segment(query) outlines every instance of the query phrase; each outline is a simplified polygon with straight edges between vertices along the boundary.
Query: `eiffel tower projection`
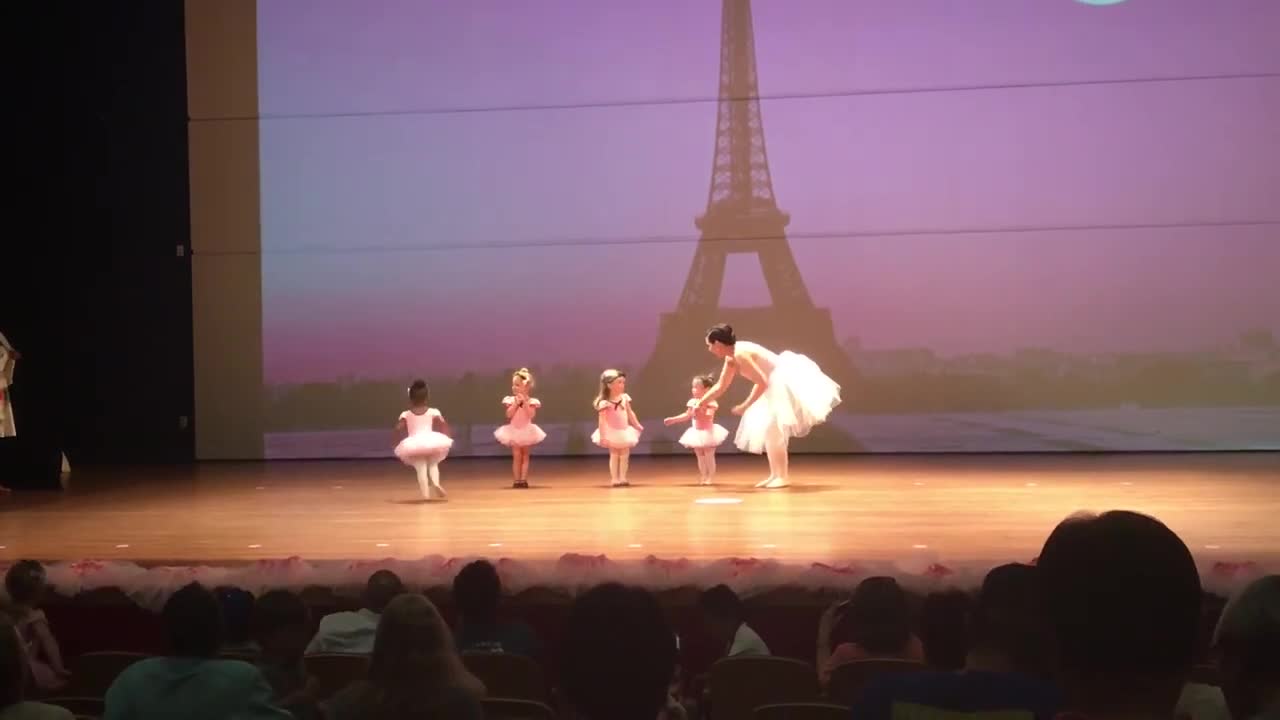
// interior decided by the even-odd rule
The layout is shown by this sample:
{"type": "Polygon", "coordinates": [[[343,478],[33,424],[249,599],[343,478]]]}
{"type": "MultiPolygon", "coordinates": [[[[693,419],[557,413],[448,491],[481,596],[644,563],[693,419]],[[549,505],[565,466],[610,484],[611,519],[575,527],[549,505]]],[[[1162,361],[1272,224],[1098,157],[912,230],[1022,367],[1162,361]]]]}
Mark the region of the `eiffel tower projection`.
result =
{"type": "Polygon", "coordinates": [[[836,341],[829,310],[815,307],[798,268],[784,232],[790,216],[777,207],[769,168],[759,98],[750,0],[723,0],[718,104],[714,156],[706,212],[694,221],[701,234],[690,271],[675,310],[661,315],[657,343],[640,377],[647,406],[682,407],[687,397],[688,380],[695,374],[718,368],[717,361],[704,349],[705,329],[717,322],[731,323],[741,336],[775,349],[790,349],[810,356],[835,380],[847,389],[856,376],[851,362],[836,341]],[[767,307],[722,308],[719,303],[729,254],[754,254],[759,262],[772,303],[767,307]]]}

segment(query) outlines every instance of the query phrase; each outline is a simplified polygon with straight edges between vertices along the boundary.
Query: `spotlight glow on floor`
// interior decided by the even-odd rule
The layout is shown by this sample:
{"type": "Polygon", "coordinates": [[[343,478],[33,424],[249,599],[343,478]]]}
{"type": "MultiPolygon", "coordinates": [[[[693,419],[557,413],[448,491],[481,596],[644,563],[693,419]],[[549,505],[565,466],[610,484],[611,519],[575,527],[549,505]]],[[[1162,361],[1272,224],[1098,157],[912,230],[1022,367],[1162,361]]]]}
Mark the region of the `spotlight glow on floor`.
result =
{"type": "Polygon", "coordinates": [[[251,544],[247,546],[250,549],[259,549],[263,546],[260,544],[251,544]]]}
{"type": "Polygon", "coordinates": [[[502,547],[502,543],[497,542],[493,542],[488,544],[488,547],[502,547]]]}
{"type": "Polygon", "coordinates": [[[389,543],[377,543],[376,542],[375,547],[381,548],[385,548],[389,547],[389,543]]]}
{"type": "Polygon", "coordinates": [[[705,498],[699,498],[694,500],[694,504],[715,505],[729,505],[742,503],[742,498],[716,497],[707,497],[705,498]]]}
{"type": "Polygon", "coordinates": [[[927,549],[929,545],[925,544],[913,544],[912,547],[914,549],[927,549]]]}

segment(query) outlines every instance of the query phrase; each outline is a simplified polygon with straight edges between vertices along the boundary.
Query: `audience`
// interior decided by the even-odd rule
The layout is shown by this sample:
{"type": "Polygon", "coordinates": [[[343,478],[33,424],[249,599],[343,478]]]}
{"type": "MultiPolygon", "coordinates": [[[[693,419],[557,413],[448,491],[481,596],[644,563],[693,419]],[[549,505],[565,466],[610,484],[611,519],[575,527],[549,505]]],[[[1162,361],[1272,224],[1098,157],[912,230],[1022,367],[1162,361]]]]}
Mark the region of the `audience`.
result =
{"type": "Polygon", "coordinates": [[[1256,580],[1228,603],[1221,616],[1214,637],[1214,648],[1219,660],[1223,691],[1232,717],[1236,720],[1280,720],[1280,575],[1269,575],[1256,580]]]}
{"type": "Polygon", "coordinates": [[[561,717],[570,720],[655,720],[670,704],[669,688],[675,671],[677,653],[674,635],[656,598],[646,590],[609,582],[589,590],[577,598],[570,611],[562,638],[560,678],[563,710],[561,717]]]}
{"type": "Polygon", "coordinates": [[[46,571],[40,563],[32,560],[20,560],[10,567],[5,576],[5,588],[8,598],[4,611],[11,620],[22,643],[32,682],[37,689],[43,692],[56,690],[66,685],[69,674],[64,666],[59,646],[44,613],[39,607],[47,589],[46,571]]]}
{"type": "Polygon", "coordinates": [[[321,619],[318,631],[305,650],[307,655],[325,653],[366,655],[371,653],[380,617],[390,601],[404,593],[405,589],[399,577],[389,570],[381,570],[374,573],[368,578],[362,599],[362,607],[355,612],[344,611],[328,615],[321,619]]]}
{"type": "MultiPolygon", "coordinates": [[[[836,667],[859,660],[927,660],[931,670],[884,676],[868,685],[851,710],[857,720],[992,714],[1013,720],[1280,720],[1280,576],[1261,577],[1226,605],[1212,638],[1223,687],[1187,684],[1199,646],[1202,595],[1197,571],[1187,546],[1160,521],[1134,512],[1114,511],[1068,518],[1050,533],[1035,566],[1012,564],[990,570],[975,601],[960,591],[931,593],[921,607],[920,639],[913,635],[908,597],[892,577],[871,577],[859,584],[851,598],[828,609],[819,622],[817,658],[820,681],[825,687],[836,667]]],[[[312,638],[309,609],[293,591],[271,591],[258,598],[231,587],[212,592],[194,582],[171,595],[161,614],[171,653],[135,663],[120,674],[106,693],[104,719],[203,718],[481,719],[484,686],[462,663],[460,651],[538,655],[537,640],[529,626],[497,618],[503,585],[491,562],[471,562],[454,578],[453,595],[458,609],[457,642],[435,606],[424,595],[408,594],[396,574],[382,570],[368,577],[360,611],[327,615],[312,638]],[[303,655],[316,653],[371,654],[367,676],[320,706],[303,655]],[[218,657],[220,651],[252,653],[256,664],[218,657]]],[[[559,716],[568,720],[664,720],[685,714],[671,694],[676,678],[678,643],[655,596],[642,589],[607,582],[576,598],[560,639],[559,716]]],[[[69,677],[39,604],[47,584],[40,563],[20,560],[5,573],[6,602],[0,623],[0,720],[68,720],[70,712],[23,699],[27,684],[48,692],[69,677]]],[[[745,622],[743,603],[731,588],[717,584],[697,597],[701,619],[724,656],[768,655],[771,649],[745,622]]]]}
{"type": "Polygon", "coordinates": [[[923,648],[918,638],[912,633],[909,603],[906,594],[894,579],[889,577],[870,577],[858,584],[850,601],[834,605],[825,612],[820,620],[817,641],[817,665],[821,686],[827,687],[832,672],[841,665],[859,660],[892,659],[923,662],[923,648]]]}
{"type": "Polygon", "coordinates": [[[65,709],[43,703],[24,701],[24,692],[29,676],[29,663],[15,627],[7,617],[0,617],[0,720],[73,720],[73,715],[65,709]]]}
{"type": "Polygon", "coordinates": [[[418,720],[482,720],[483,713],[478,699],[485,693],[482,683],[465,669],[455,648],[450,631],[434,605],[426,597],[416,594],[400,594],[386,606],[377,631],[367,678],[341,692],[326,704],[325,715],[330,720],[393,720],[403,718],[418,720]]]}
{"type": "Polygon", "coordinates": [[[277,704],[292,712],[296,716],[310,715],[314,709],[313,688],[309,686],[303,662],[304,652],[310,637],[310,612],[298,593],[282,590],[266,592],[255,604],[251,620],[252,636],[260,650],[257,661],[258,668],[272,688],[277,704]]]}
{"type": "Polygon", "coordinates": [[[726,657],[753,655],[769,655],[770,651],[763,639],[744,621],[744,608],[742,602],[736,593],[726,585],[721,584],[708,589],[699,595],[698,604],[704,624],[722,649],[721,656],[726,657]]]}
{"type": "Polygon", "coordinates": [[[1202,591],[1196,566],[1186,545],[1168,527],[1148,516],[1116,510],[1098,516],[1077,516],[1062,522],[1046,540],[1038,561],[1037,573],[1054,655],[1057,682],[1064,694],[1064,708],[1072,714],[1092,720],[1170,718],[1195,660],[1202,591]]]}
{"type": "Polygon", "coordinates": [[[1046,647],[1044,629],[1037,602],[1036,570],[1031,566],[1011,564],[994,568],[985,578],[974,613],[973,634],[974,646],[968,654],[962,672],[927,672],[886,677],[870,686],[853,709],[855,718],[871,720],[901,717],[918,708],[964,713],[985,712],[1020,713],[1021,717],[1049,720],[1057,713],[1061,702],[1059,694],[1046,675],[1046,647]]]}
{"type": "Polygon", "coordinates": [[[155,720],[177,718],[188,720],[224,720],[232,717],[244,720],[291,718],[290,714],[271,703],[272,690],[257,668],[243,661],[216,658],[224,640],[220,607],[213,592],[193,582],[174,593],[165,604],[162,615],[170,646],[170,655],[142,660],[125,669],[112,684],[106,695],[104,720],[155,720]]]}
{"type": "Polygon", "coordinates": [[[495,567],[486,560],[477,560],[463,567],[453,581],[452,592],[458,615],[457,645],[459,652],[478,652],[511,653],[535,659],[538,653],[538,643],[532,629],[524,623],[498,620],[498,608],[502,591],[500,579],[495,567]]]}

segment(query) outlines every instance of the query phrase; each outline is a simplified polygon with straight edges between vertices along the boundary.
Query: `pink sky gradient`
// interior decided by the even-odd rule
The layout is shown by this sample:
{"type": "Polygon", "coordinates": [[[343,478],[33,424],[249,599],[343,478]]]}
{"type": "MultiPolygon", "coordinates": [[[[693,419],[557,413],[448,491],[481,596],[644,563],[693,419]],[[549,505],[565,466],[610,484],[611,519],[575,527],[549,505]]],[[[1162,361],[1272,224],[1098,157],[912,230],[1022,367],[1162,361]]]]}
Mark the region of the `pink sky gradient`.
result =
{"type": "MultiPolygon", "coordinates": [[[[264,340],[268,383],[563,363],[642,363],[652,347],[659,313],[672,310],[694,251],[694,218],[705,209],[716,110],[714,102],[448,113],[422,111],[714,98],[718,65],[720,2],[389,2],[264,0],[259,4],[264,340]]],[[[1075,352],[1189,349],[1224,342],[1248,327],[1280,328],[1280,294],[1272,278],[1280,267],[1280,139],[1273,126],[1280,107],[1280,78],[1268,78],[788,98],[763,101],[765,129],[778,204],[791,215],[792,246],[815,302],[833,311],[838,338],[858,337],[871,347],[926,346],[947,354],[1047,346],[1075,352]],[[1247,222],[1250,226],[992,233],[995,229],[1247,222]]],[[[1065,0],[867,2],[756,0],[754,12],[762,94],[774,95],[1245,73],[1280,73],[1280,50],[1264,28],[1280,26],[1280,4],[1256,0],[1230,3],[1136,0],[1103,9],[1065,0]]],[[[735,261],[725,289],[726,305],[766,303],[758,273],[735,261]]]]}

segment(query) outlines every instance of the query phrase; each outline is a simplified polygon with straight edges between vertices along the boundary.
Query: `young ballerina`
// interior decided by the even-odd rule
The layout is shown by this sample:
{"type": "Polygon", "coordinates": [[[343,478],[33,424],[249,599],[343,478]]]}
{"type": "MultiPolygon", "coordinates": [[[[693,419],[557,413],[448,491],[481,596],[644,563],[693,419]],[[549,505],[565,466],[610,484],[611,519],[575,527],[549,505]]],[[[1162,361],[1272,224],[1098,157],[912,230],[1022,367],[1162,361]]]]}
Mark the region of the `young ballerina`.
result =
{"type": "Polygon", "coordinates": [[[422,499],[448,498],[440,483],[439,464],[446,456],[454,441],[447,433],[448,426],[439,410],[429,406],[429,390],[425,381],[418,379],[411,384],[408,391],[410,408],[399,415],[396,427],[398,432],[407,432],[407,436],[397,444],[394,453],[401,461],[415,469],[422,499]],[[437,424],[447,432],[436,431],[437,424]]]}
{"type": "Polygon", "coordinates": [[[494,431],[495,438],[503,445],[512,449],[513,488],[528,488],[528,475],[531,447],[540,443],[546,438],[546,433],[533,422],[541,401],[530,396],[534,386],[533,376],[527,368],[522,368],[513,373],[511,393],[502,400],[508,422],[494,431]]]}
{"type": "Polygon", "coordinates": [[[788,351],[777,353],[756,343],[738,340],[731,325],[719,324],[710,329],[705,338],[707,350],[724,361],[718,381],[695,403],[700,407],[712,402],[725,392],[739,372],[754,385],[747,399],[731,411],[742,416],[735,437],[735,444],[744,451],[757,454],[764,452],[768,459],[771,474],[755,486],[772,489],[789,487],[789,465],[788,448],[790,437],[805,437],[815,426],[825,422],[832,410],[841,402],[839,385],[829,377],[809,357],[788,351]]]}
{"type": "Polygon", "coordinates": [[[631,405],[631,397],[625,393],[626,375],[617,370],[609,369],[602,373],[600,380],[600,390],[593,405],[598,414],[598,427],[591,436],[592,443],[609,450],[610,456],[609,463],[612,487],[628,486],[627,474],[631,449],[638,444],[643,427],[639,422],[631,405]]]}
{"type": "Polygon", "coordinates": [[[698,402],[714,384],[714,378],[708,374],[693,378],[691,389],[692,398],[689,402],[686,411],[679,415],[666,418],[663,423],[668,426],[692,419],[691,427],[682,434],[678,441],[683,446],[693,450],[697,459],[701,485],[712,485],[716,467],[715,449],[724,442],[728,435],[728,429],[714,423],[714,417],[719,405],[713,401],[703,404],[698,402]]]}

